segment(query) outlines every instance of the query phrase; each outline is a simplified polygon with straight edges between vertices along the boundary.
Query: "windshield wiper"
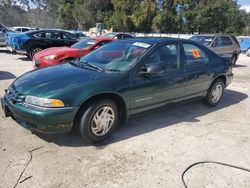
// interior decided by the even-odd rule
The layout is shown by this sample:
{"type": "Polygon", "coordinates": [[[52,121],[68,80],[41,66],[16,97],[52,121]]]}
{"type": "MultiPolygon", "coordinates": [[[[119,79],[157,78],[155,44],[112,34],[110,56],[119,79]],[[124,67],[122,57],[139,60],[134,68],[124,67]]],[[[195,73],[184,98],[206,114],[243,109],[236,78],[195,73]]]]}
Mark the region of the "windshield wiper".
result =
{"type": "Polygon", "coordinates": [[[86,65],[91,68],[95,70],[97,70],[101,72],[103,71],[103,69],[95,65],[91,64],[86,61],[81,61],[80,57],[75,63],[79,63],[77,64],[82,65],[85,67],[86,67],[86,65]]]}
{"type": "Polygon", "coordinates": [[[126,72],[124,70],[114,69],[105,69],[105,71],[116,72],[126,72]]]}

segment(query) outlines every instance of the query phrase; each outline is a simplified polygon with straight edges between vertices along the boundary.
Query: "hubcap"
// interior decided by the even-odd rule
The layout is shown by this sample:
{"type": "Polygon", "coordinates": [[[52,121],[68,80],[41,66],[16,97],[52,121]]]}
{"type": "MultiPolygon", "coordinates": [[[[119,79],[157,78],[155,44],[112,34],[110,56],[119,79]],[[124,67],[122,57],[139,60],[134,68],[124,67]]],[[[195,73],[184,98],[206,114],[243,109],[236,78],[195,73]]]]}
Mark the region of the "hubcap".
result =
{"type": "Polygon", "coordinates": [[[108,133],[112,127],[114,122],[115,116],[115,114],[112,108],[108,106],[105,106],[101,108],[94,114],[91,124],[91,129],[94,135],[98,136],[102,136],[108,133]]]}
{"type": "Polygon", "coordinates": [[[37,48],[33,50],[32,52],[32,56],[33,58],[35,54],[41,51],[41,49],[39,48],[37,48]]]}
{"type": "Polygon", "coordinates": [[[216,85],[213,89],[212,94],[212,101],[213,103],[217,103],[220,99],[222,95],[223,91],[223,86],[220,84],[216,85]]]}

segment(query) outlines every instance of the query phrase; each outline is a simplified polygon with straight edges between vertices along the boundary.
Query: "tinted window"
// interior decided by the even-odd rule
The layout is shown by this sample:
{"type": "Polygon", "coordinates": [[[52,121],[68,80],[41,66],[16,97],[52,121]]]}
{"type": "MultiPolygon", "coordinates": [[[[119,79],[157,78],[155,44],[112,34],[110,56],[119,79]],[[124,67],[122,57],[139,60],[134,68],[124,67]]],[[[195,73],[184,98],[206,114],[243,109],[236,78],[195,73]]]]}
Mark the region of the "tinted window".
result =
{"type": "Polygon", "coordinates": [[[60,40],[61,38],[60,32],[52,32],[51,35],[52,40],[53,39],[57,39],[60,40]]]}
{"type": "Polygon", "coordinates": [[[62,33],[62,38],[65,40],[74,40],[76,36],[72,34],[66,33],[62,33]],[[72,37],[72,35],[73,35],[73,36],[72,37]]]}
{"type": "Polygon", "coordinates": [[[229,37],[224,36],[220,38],[222,38],[222,44],[223,46],[227,46],[232,45],[232,42],[229,37]]]}
{"type": "Polygon", "coordinates": [[[147,59],[145,63],[146,66],[153,65],[151,64],[156,64],[161,65],[164,70],[168,70],[175,69],[179,67],[178,58],[177,59],[178,53],[177,46],[174,44],[169,44],[160,47],[151,54],[147,59]]]}
{"type": "Polygon", "coordinates": [[[228,46],[232,45],[232,42],[229,37],[225,36],[221,36],[223,37],[218,37],[216,38],[214,43],[215,45],[215,47],[219,47],[228,46]]]}
{"type": "Polygon", "coordinates": [[[52,37],[52,33],[50,32],[41,32],[43,33],[38,33],[34,35],[35,37],[40,38],[51,38],[52,37]]]}
{"type": "Polygon", "coordinates": [[[95,45],[97,41],[93,39],[87,39],[83,40],[79,42],[78,42],[71,46],[72,48],[76,48],[81,49],[87,48],[94,45],[94,43],[95,45]]]}
{"type": "Polygon", "coordinates": [[[185,54],[185,62],[187,66],[200,64],[204,64],[208,63],[209,59],[207,54],[201,49],[195,45],[191,44],[183,44],[183,46],[185,54]]]}
{"type": "Polygon", "coordinates": [[[29,29],[25,28],[23,28],[22,31],[23,32],[29,31],[29,29]]]}
{"type": "Polygon", "coordinates": [[[210,45],[213,40],[213,36],[194,36],[189,39],[200,43],[206,46],[210,45]]]}
{"type": "Polygon", "coordinates": [[[102,46],[111,42],[112,41],[102,41],[102,42],[98,44],[98,46],[102,46]]]}

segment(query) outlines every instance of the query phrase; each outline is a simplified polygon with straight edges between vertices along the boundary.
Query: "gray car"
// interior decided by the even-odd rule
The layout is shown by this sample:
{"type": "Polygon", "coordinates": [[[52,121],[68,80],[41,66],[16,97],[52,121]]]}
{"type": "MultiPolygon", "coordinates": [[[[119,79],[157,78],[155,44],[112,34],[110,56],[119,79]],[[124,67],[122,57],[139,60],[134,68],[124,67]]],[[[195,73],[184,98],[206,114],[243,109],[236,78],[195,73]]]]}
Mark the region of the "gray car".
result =
{"type": "Polygon", "coordinates": [[[216,34],[212,35],[195,35],[189,39],[200,43],[206,46],[216,53],[220,55],[226,56],[230,56],[231,58],[231,62],[234,66],[235,65],[240,53],[240,46],[238,41],[234,36],[226,34],[216,34]]]}
{"type": "Polygon", "coordinates": [[[6,28],[8,27],[6,27],[2,24],[0,22],[0,47],[5,47],[6,45],[5,40],[5,36],[6,32],[7,32],[10,30],[6,28]]]}

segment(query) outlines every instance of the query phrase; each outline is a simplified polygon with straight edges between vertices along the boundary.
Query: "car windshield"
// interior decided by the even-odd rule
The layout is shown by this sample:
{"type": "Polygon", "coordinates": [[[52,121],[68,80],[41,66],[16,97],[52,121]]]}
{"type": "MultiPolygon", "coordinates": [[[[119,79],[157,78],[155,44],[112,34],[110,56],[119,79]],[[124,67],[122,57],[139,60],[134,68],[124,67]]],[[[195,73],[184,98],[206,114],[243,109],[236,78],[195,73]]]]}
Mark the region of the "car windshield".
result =
{"type": "Polygon", "coordinates": [[[103,70],[108,71],[119,72],[123,72],[129,70],[145,53],[151,46],[151,45],[143,42],[139,42],[126,40],[127,41],[119,41],[113,42],[102,47],[83,57],[77,63],[81,63],[85,62],[92,65],[97,66],[103,70]]]}
{"type": "Polygon", "coordinates": [[[87,48],[95,44],[96,44],[97,41],[93,39],[85,39],[87,40],[83,40],[79,42],[78,42],[71,46],[71,48],[75,48],[82,49],[87,48]]]}
{"type": "Polygon", "coordinates": [[[206,46],[210,45],[213,40],[213,36],[194,36],[189,39],[192,40],[202,44],[206,46]]]}
{"type": "Polygon", "coordinates": [[[112,38],[117,34],[114,33],[106,33],[108,34],[104,34],[103,37],[112,38]]]}

